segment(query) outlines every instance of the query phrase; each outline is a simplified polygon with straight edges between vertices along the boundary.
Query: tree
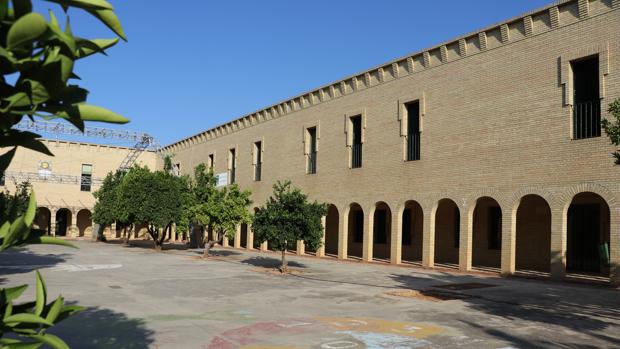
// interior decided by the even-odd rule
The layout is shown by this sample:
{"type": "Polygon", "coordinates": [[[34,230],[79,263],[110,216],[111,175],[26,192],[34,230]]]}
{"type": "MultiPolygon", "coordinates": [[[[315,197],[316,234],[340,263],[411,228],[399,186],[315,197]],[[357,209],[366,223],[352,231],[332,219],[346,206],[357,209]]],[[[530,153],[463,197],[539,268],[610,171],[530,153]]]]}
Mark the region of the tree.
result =
{"type": "MultiPolygon", "coordinates": [[[[96,223],[103,227],[105,227],[117,222],[120,216],[117,203],[118,199],[118,190],[123,178],[124,173],[121,171],[117,171],[113,173],[111,171],[105,178],[100,188],[92,194],[97,200],[94,207],[92,215],[92,220],[96,223]]],[[[97,239],[102,239],[102,237],[98,235],[97,239]]],[[[128,243],[127,239],[124,243],[128,243]]]]}
{"type": "MultiPolygon", "coordinates": [[[[43,15],[32,11],[32,0],[12,0],[13,7],[9,7],[9,1],[0,1],[0,70],[3,75],[0,86],[0,148],[12,148],[0,156],[0,173],[5,171],[19,146],[54,156],[39,139],[41,135],[12,128],[26,116],[33,120],[36,117],[65,119],[83,131],[85,121],[96,121],[118,123],[127,123],[127,119],[107,109],[85,103],[89,92],[71,81],[79,78],[73,71],[75,62],[96,53],[104,53],[104,50],[115,45],[119,39],[86,39],[74,35],[67,15],[64,31],[52,9],[49,12],[50,21],[46,20],[43,15]],[[7,80],[6,75],[16,76],[7,80]]],[[[87,11],[106,25],[121,38],[126,39],[119,21],[113,11],[113,7],[106,0],[46,0],[60,4],[65,11],[72,7],[87,11]]]]}
{"type": "Polygon", "coordinates": [[[15,194],[12,194],[7,190],[0,192],[0,216],[9,221],[13,221],[26,212],[28,205],[30,194],[32,188],[30,183],[26,181],[16,185],[16,190],[15,194]]]}
{"type": "MultiPolygon", "coordinates": [[[[86,39],[74,36],[67,17],[64,32],[60,27],[58,20],[50,9],[50,22],[41,15],[32,11],[32,0],[11,0],[12,8],[7,0],[1,0],[0,5],[0,71],[2,75],[0,82],[0,148],[10,148],[0,155],[0,174],[5,173],[19,146],[53,156],[36,133],[21,131],[13,128],[26,116],[34,121],[35,117],[66,119],[80,130],[84,128],[84,121],[96,121],[118,123],[127,123],[127,119],[109,110],[85,103],[88,91],[80,86],[68,84],[70,79],[80,79],[73,71],[75,61],[96,53],[100,53],[117,43],[118,39],[86,39]]],[[[17,348],[37,348],[44,344],[54,348],[69,348],[63,340],[47,332],[50,327],[82,309],[78,306],[65,306],[62,295],[48,305],[45,284],[37,270],[35,301],[21,304],[13,303],[26,290],[27,285],[0,289],[0,311],[3,315],[0,321],[0,347],[17,348]],[[5,334],[12,334],[14,338],[5,338],[5,334]]],[[[58,244],[74,247],[73,245],[57,238],[42,235],[31,228],[36,212],[36,198],[32,192],[25,212],[14,218],[4,212],[0,218],[0,252],[13,247],[36,243],[58,244]]],[[[61,5],[65,12],[71,8],[78,8],[87,11],[106,25],[120,37],[126,39],[121,26],[110,4],[104,0],[47,0],[61,5]]],[[[21,207],[9,207],[9,212],[19,212],[21,207]]]]}
{"type": "Polygon", "coordinates": [[[201,225],[213,233],[213,238],[209,240],[209,234],[205,234],[204,241],[204,257],[208,257],[210,250],[216,243],[221,243],[225,235],[229,239],[233,239],[236,229],[239,224],[251,222],[251,215],[247,208],[251,205],[251,192],[247,190],[241,191],[236,184],[221,188],[216,187],[217,180],[212,171],[207,169],[205,164],[201,164],[195,167],[195,173],[191,188],[192,197],[189,201],[190,205],[188,212],[190,221],[201,225]]]}
{"type": "MultiPolygon", "coordinates": [[[[611,143],[617,147],[620,146],[620,97],[609,104],[608,111],[612,115],[613,119],[612,121],[603,118],[602,125],[606,133],[610,139],[611,143]]],[[[617,150],[612,153],[615,159],[615,164],[620,166],[620,150],[617,150]]]]}
{"type": "Polygon", "coordinates": [[[290,181],[278,182],[273,186],[273,194],[268,200],[264,207],[260,207],[254,216],[252,227],[255,239],[261,243],[267,241],[277,250],[282,252],[282,261],[280,270],[284,273],[288,271],[288,266],[286,258],[286,249],[300,239],[312,249],[320,248],[323,234],[322,217],[327,214],[327,205],[315,201],[310,204],[306,195],[299,189],[292,186],[290,181]]]}
{"type": "Polygon", "coordinates": [[[122,222],[138,222],[147,224],[147,230],[154,242],[155,249],[161,252],[166,233],[172,229],[172,224],[178,221],[183,207],[182,196],[184,180],[163,171],[152,172],[146,167],[135,166],[125,174],[118,189],[117,210],[119,214],[118,219],[122,222]]]}

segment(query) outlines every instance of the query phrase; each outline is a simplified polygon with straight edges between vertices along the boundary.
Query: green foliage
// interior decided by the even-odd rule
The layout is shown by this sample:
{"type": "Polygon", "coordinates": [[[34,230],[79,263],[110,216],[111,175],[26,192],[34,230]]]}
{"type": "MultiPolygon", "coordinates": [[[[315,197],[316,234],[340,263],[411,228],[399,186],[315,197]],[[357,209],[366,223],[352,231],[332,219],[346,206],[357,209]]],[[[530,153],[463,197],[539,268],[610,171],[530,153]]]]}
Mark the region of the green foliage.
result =
{"type": "Polygon", "coordinates": [[[29,182],[23,182],[16,185],[16,193],[12,194],[7,190],[0,192],[0,217],[9,221],[14,221],[19,216],[25,214],[28,206],[31,189],[31,186],[29,182]]]}
{"type": "Polygon", "coordinates": [[[120,215],[117,204],[118,196],[118,189],[123,178],[124,173],[120,171],[113,172],[115,173],[110,172],[105,178],[100,188],[92,194],[97,200],[92,213],[92,220],[96,223],[102,226],[108,226],[117,221],[120,215]]]}
{"type": "MultiPolygon", "coordinates": [[[[0,173],[5,171],[15,153],[15,149],[20,146],[50,155],[53,155],[39,139],[40,135],[30,132],[17,130],[12,128],[26,116],[33,120],[35,116],[47,119],[58,118],[65,119],[81,130],[84,126],[84,121],[96,121],[112,123],[127,123],[127,119],[105,108],[86,104],[88,91],[72,81],[80,78],[73,73],[75,62],[96,53],[103,53],[118,42],[118,38],[108,39],[87,39],[74,35],[67,14],[63,30],[55,13],[50,9],[48,21],[43,15],[32,11],[32,0],[11,0],[12,8],[8,0],[0,0],[0,71],[2,75],[0,82],[0,148],[12,148],[0,156],[0,173]],[[7,80],[7,75],[16,76],[7,80]]],[[[113,7],[106,0],[46,0],[60,5],[66,11],[70,8],[77,8],[88,12],[108,27],[121,38],[126,39],[120,23],[113,11],[113,7]]]]}
{"type": "MultiPolygon", "coordinates": [[[[110,39],[86,39],[73,35],[67,15],[64,31],[60,26],[56,15],[50,9],[48,22],[41,14],[32,12],[32,0],[11,0],[0,0],[0,71],[2,75],[0,82],[0,148],[10,148],[0,154],[0,174],[6,171],[19,146],[52,156],[53,155],[39,139],[41,135],[13,128],[26,116],[34,121],[36,116],[46,119],[62,118],[83,130],[84,121],[96,121],[112,123],[127,123],[127,119],[105,108],[86,104],[88,90],[70,82],[79,78],[73,71],[75,62],[95,53],[101,53],[118,42],[118,38],[110,39]]],[[[82,309],[76,306],[65,306],[62,296],[47,305],[45,285],[38,271],[35,302],[14,305],[13,301],[26,289],[26,285],[0,289],[0,313],[3,317],[0,323],[0,346],[4,348],[37,348],[44,344],[53,348],[69,348],[60,338],[46,332],[49,327],[82,309]],[[18,338],[5,338],[4,334],[13,334],[18,338]]],[[[37,243],[55,244],[74,246],[67,242],[30,229],[36,213],[36,202],[34,192],[30,196],[25,211],[23,205],[26,188],[21,187],[13,199],[4,200],[0,213],[0,252],[13,247],[37,243]]],[[[71,7],[85,10],[107,26],[121,38],[126,39],[119,21],[109,3],[104,0],[46,0],[60,5],[65,12],[71,7]]]]}
{"type": "MultiPolygon", "coordinates": [[[[307,195],[299,189],[292,186],[290,181],[282,182],[278,181],[273,187],[274,192],[265,205],[255,213],[252,227],[254,234],[254,239],[261,243],[266,241],[277,250],[284,252],[298,240],[303,240],[312,250],[320,247],[323,234],[323,229],[321,218],[327,214],[327,205],[322,203],[308,201],[307,195]]],[[[283,260],[283,268],[287,267],[283,260]]]]}
{"type": "MultiPolygon", "coordinates": [[[[616,146],[620,146],[620,97],[609,104],[608,112],[612,115],[613,119],[612,121],[605,119],[602,121],[602,125],[612,144],[616,146]]],[[[616,165],[620,165],[620,151],[616,150],[611,154],[614,156],[616,165]]]]}
{"type": "MultiPolygon", "coordinates": [[[[30,229],[36,214],[36,199],[33,192],[28,199],[28,205],[24,213],[13,220],[9,220],[4,217],[0,217],[0,252],[13,247],[22,246],[28,244],[36,244],[41,243],[62,245],[75,247],[70,243],[60,239],[48,236],[43,236],[41,232],[35,231],[30,229]]],[[[10,212],[15,208],[9,207],[10,212]]]]}
{"type": "Polygon", "coordinates": [[[188,200],[189,206],[188,213],[190,221],[212,229],[218,240],[225,235],[231,240],[234,236],[237,225],[251,222],[251,215],[247,208],[252,204],[250,197],[252,192],[246,190],[242,192],[236,184],[231,185],[227,187],[216,188],[217,180],[212,171],[208,170],[205,164],[196,165],[193,181],[190,186],[192,197],[188,200]]]}
{"type": "Polygon", "coordinates": [[[51,302],[47,304],[47,292],[45,284],[38,270],[36,276],[36,292],[35,301],[16,305],[12,302],[26,290],[27,284],[0,290],[0,313],[4,314],[0,323],[0,347],[5,348],[37,348],[44,344],[48,345],[53,348],[68,348],[67,344],[58,337],[45,332],[53,325],[84,309],[78,306],[69,306],[64,304],[64,298],[60,296],[51,302]],[[15,333],[21,339],[10,338],[2,338],[2,333],[15,333]],[[24,343],[21,338],[26,339],[24,343]]]}
{"type": "Polygon", "coordinates": [[[122,222],[135,222],[146,223],[148,231],[155,242],[155,248],[160,249],[163,243],[166,230],[170,229],[172,224],[179,221],[183,208],[183,193],[186,180],[161,171],[152,172],[146,167],[136,166],[128,171],[124,176],[118,188],[117,203],[118,220],[122,222]]]}

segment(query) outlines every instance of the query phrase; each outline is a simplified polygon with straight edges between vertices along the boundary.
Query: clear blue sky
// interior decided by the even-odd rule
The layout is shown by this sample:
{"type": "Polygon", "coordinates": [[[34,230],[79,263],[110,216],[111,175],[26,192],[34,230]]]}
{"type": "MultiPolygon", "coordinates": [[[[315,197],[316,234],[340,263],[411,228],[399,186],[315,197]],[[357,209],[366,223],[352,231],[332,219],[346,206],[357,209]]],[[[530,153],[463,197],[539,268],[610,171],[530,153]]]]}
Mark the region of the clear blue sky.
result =
{"type": "MultiPolygon", "coordinates": [[[[100,56],[78,63],[76,71],[83,79],[82,84],[91,91],[88,102],[104,106],[130,118],[131,122],[126,128],[151,133],[162,144],[167,144],[316,87],[469,32],[548,4],[551,0],[506,1],[492,0],[448,1],[380,0],[323,0],[303,1],[281,0],[212,1],[186,0],[164,1],[130,0],[110,0],[122,22],[129,41],[118,45],[108,51],[109,56],[100,56]]],[[[76,10],[70,10],[74,34],[91,38],[113,36],[104,25],[76,10]]],[[[38,10],[54,9],[57,14],[62,13],[56,4],[36,0],[38,10]]]]}

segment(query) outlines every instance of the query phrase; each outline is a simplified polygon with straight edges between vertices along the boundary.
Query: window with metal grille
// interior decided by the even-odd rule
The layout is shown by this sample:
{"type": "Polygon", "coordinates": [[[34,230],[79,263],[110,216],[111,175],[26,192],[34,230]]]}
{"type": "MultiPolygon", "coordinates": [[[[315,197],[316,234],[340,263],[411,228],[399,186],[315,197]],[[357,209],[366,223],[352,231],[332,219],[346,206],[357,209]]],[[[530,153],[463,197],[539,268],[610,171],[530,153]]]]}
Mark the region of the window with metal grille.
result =
{"type": "Polygon", "coordinates": [[[581,139],[597,137],[601,137],[601,112],[599,88],[599,59],[597,55],[571,62],[571,67],[573,74],[573,139],[581,139]]]}
{"type": "Polygon", "coordinates": [[[254,143],[255,161],[254,170],[254,180],[257,181],[261,181],[262,167],[262,143],[259,141],[254,143]]]}
{"type": "Polygon", "coordinates": [[[91,191],[92,177],[92,165],[90,164],[82,164],[81,177],[80,186],[80,190],[88,192],[91,191]]]}
{"type": "Polygon", "coordinates": [[[405,106],[407,113],[407,161],[420,160],[420,128],[419,101],[413,101],[415,102],[406,103],[405,106]]]}
{"type": "Polygon", "coordinates": [[[350,118],[352,132],[351,159],[351,168],[362,168],[362,121],[361,114],[350,118]]]}
{"type": "Polygon", "coordinates": [[[488,231],[488,249],[500,249],[501,247],[502,223],[501,208],[496,206],[488,208],[488,218],[489,222],[488,231]]]}
{"type": "Polygon", "coordinates": [[[309,143],[308,145],[307,166],[307,174],[315,174],[317,170],[317,138],[316,127],[312,127],[307,129],[307,139],[309,143]]]}
{"type": "Polygon", "coordinates": [[[236,151],[234,148],[229,150],[229,184],[231,184],[235,183],[236,171],[236,151]]]}

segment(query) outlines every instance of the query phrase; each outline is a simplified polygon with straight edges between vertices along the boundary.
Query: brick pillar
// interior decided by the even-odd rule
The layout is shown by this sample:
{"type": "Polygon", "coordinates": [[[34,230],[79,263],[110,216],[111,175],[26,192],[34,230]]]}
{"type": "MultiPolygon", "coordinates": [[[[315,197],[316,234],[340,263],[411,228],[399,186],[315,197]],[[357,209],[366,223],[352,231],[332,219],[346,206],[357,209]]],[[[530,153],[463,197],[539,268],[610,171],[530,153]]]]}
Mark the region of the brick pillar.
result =
{"type": "Polygon", "coordinates": [[[171,242],[176,242],[181,240],[177,237],[177,233],[176,224],[173,223],[171,227],[171,242]]]}
{"type": "Polygon", "coordinates": [[[507,206],[502,208],[502,230],[501,253],[501,274],[504,276],[508,276],[515,273],[516,239],[516,229],[517,209],[507,206]]]}
{"type": "Polygon", "coordinates": [[[403,208],[398,208],[398,207],[392,211],[391,224],[391,231],[390,236],[391,240],[390,261],[393,264],[400,264],[402,255],[402,216],[403,208]]]}
{"type": "Polygon", "coordinates": [[[302,240],[298,240],[297,242],[296,253],[297,255],[301,255],[300,256],[305,254],[305,248],[304,241],[302,240]]]}
{"type": "Polygon", "coordinates": [[[363,240],[362,257],[363,261],[368,262],[373,260],[373,252],[374,238],[373,234],[374,230],[374,213],[376,209],[373,205],[372,209],[368,210],[366,215],[364,215],[364,223],[363,240]]]}
{"type": "Polygon", "coordinates": [[[261,252],[265,252],[268,251],[268,241],[264,241],[260,246],[260,250],[261,252]]]}
{"type": "Polygon", "coordinates": [[[222,246],[225,247],[229,247],[229,240],[227,236],[224,236],[222,240],[222,246]]]}
{"type": "Polygon", "coordinates": [[[560,280],[564,278],[566,274],[566,255],[567,233],[567,214],[563,207],[559,206],[564,203],[560,203],[557,207],[551,207],[551,256],[550,267],[551,277],[556,280],[560,280]]]}
{"type": "Polygon", "coordinates": [[[325,255],[325,247],[326,235],[325,237],[326,231],[326,216],[323,216],[321,219],[322,231],[321,244],[319,248],[317,249],[316,253],[316,257],[324,257],[325,255]]]}
{"type": "Polygon", "coordinates": [[[56,224],[55,217],[54,215],[54,219],[50,219],[50,235],[55,236],[56,234],[56,224]]]}
{"type": "Polygon", "coordinates": [[[233,246],[235,248],[240,248],[241,246],[241,225],[237,225],[236,230],[234,237],[234,241],[233,246]]]}
{"type": "Polygon", "coordinates": [[[610,254],[610,281],[612,285],[616,286],[620,286],[620,212],[620,208],[616,207],[610,207],[610,242],[609,246],[610,254]]]}
{"type": "Polygon", "coordinates": [[[69,237],[75,238],[79,237],[79,230],[77,226],[77,212],[71,212],[70,216],[71,220],[70,224],[68,224],[67,235],[69,237]]]}
{"type": "Polygon", "coordinates": [[[253,250],[254,248],[254,234],[250,224],[248,224],[247,227],[246,250],[253,250]]]}
{"type": "Polygon", "coordinates": [[[338,259],[348,259],[348,241],[349,229],[348,225],[350,208],[346,208],[342,210],[343,213],[339,220],[338,245],[338,259]]]}
{"type": "Polygon", "coordinates": [[[435,222],[437,206],[433,209],[423,211],[423,238],[422,247],[423,251],[422,256],[422,263],[424,267],[430,268],[434,267],[435,241],[435,222]]]}
{"type": "Polygon", "coordinates": [[[473,226],[475,202],[471,208],[467,206],[463,208],[459,207],[460,221],[459,260],[459,269],[462,271],[470,271],[472,266],[473,235],[473,226]]]}

